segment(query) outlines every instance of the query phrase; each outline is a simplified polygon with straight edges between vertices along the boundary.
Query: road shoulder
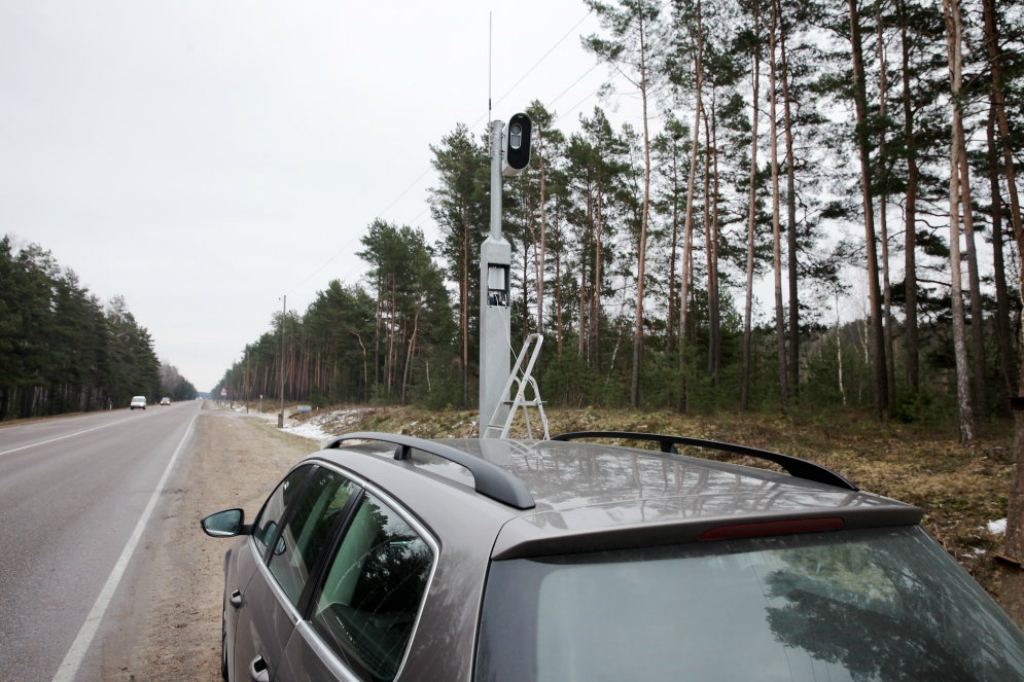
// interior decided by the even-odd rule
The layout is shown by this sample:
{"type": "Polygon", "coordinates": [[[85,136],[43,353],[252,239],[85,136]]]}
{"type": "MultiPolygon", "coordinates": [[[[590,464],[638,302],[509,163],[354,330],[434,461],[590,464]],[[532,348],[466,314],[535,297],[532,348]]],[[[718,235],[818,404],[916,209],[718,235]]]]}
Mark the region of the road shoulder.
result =
{"type": "Polygon", "coordinates": [[[197,421],[190,443],[150,524],[144,547],[130,571],[131,579],[102,641],[104,679],[118,682],[190,680],[201,682],[219,680],[221,599],[223,587],[223,556],[232,541],[209,538],[199,528],[200,517],[220,509],[241,506],[250,520],[279,479],[301,457],[318,449],[314,441],[279,432],[264,420],[215,409],[204,409],[197,421]]]}

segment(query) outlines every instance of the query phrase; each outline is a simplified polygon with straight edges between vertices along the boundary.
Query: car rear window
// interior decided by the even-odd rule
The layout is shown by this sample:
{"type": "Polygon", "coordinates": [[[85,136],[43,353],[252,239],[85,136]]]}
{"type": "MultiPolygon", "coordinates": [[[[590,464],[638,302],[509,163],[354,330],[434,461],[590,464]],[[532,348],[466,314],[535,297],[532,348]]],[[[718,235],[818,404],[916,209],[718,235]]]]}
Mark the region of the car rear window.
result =
{"type": "Polygon", "coordinates": [[[547,682],[570,680],[709,680],[748,679],[793,681],[984,680],[1024,679],[1024,637],[988,596],[920,527],[724,541],[673,547],[494,562],[489,573],[474,678],[491,682],[547,682]]]}

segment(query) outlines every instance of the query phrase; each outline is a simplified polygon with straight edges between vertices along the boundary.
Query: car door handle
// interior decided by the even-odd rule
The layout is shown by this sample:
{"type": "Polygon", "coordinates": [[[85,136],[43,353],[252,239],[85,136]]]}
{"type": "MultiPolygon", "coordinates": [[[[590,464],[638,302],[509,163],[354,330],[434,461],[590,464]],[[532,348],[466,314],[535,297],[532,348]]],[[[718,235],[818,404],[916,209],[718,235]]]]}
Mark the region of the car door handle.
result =
{"type": "Polygon", "coordinates": [[[269,682],[270,678],[268,668],[265,661],[262,656],[258,656],[252,660],[249,670],[251,679],[255,682],[269,682]]]}
{"type": "Polygon", "coordinates": [[[229,601],[231,605],[237,608],[243,605],[243,600],[242,595],[239,590],[235,590],[230,596],[229,601]]]}

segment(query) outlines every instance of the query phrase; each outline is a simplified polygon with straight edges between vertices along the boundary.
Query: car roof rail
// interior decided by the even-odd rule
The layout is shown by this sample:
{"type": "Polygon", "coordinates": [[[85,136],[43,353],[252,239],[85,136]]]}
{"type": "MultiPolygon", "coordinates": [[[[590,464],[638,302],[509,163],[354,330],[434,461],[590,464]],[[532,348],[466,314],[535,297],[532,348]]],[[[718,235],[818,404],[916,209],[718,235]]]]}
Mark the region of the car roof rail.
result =
{"type": "Polygon", "coordinates": [[[338,437],[327,444],[325,448],[338,448],[343,441],[354,440],[365,440],[382,442],[396,445],[394,460],[405,461],[411,459],[413,449],[418,450],[458,464],[468,469],[474,478],[474,488],[478,493],[502,503],[520,509],[530,509],[536,506],[534,499],[523,481],[510,471],[481,457],[466,453],[451,446],[431,440],[382,432],[355,432],[338,437]]]}
{"type": "Polygon", "coordinates": [[[792,456],[741,445],[704,439],[662,434],[616,431],[586,431],[568,433],[555,436],[551,440],[567,441],[592,438],[622,439],[659,442],[662,453],[679,454],[675,446],[679,444],[723,451],[748,456],[773,462],[795,477],[813,481],[858,492],[858,487],[843,476],[820,465],[792,456]]]}

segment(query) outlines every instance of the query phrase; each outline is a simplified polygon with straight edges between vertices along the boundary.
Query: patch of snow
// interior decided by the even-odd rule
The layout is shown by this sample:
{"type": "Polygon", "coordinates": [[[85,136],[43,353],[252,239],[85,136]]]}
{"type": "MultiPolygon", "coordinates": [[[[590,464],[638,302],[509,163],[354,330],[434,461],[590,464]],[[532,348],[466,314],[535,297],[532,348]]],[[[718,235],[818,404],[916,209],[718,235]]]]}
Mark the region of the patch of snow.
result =
{"type": "Polygon", "coordinates": [[[988,522],[987,527],[990,533],[997,534],[1005,534],[1006,530],[1007,520],[1008,519],[1004,518],[1002,519],[988,522]]]}
{"type": "Polygon", "coordinates": [[[320,413],[313,417],[300,423],[285,427],[283,431],[309,439],[319,441],[322,445],[331,438],[348,430],[350,425],[358,420],[364,411],[359,409],[348,409],[320,413]]]}
{"type": "Polygon", "coordinates": [[[331,435],[323,430],[320,424],[309,422],[292,426],[285,426],[282,430],[291,434],[306,438],[311,440],[322,441],[328,439],[331,435]]]}

